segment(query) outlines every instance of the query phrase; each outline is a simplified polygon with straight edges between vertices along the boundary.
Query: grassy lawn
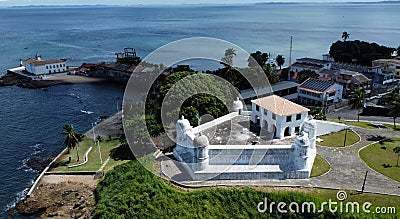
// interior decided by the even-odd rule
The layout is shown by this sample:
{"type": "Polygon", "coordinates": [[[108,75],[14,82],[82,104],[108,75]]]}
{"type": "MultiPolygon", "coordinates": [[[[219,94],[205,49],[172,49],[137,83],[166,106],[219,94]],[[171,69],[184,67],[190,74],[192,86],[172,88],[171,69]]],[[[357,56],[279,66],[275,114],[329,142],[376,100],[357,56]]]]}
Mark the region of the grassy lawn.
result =
{"type": "Polygon", "coordinates": [[[377,129],[377,127],[368,122],[364,122],[360,121],[361,122],[354,121],[350,121],[340,120],[340,121],[337,119],[327,118],[327,122],[328,121],[334,122],[341,123],[348,125],[356,126],[361,128],[370,129],[377,129]]]}
{"type": "Polygon", "coordinates": [[[323,158],[319,155],[316,155],[316,157],[313,166],[310,176],[311,177],[316,177],[328,172],[330,168],[330,166],[328,162],[323,158]]]}
{"type": "MultiPolygon", "coordinates": [[[[98,146],[93,144],[93,140],[88,138],[84,138],[80,143],[78,148],[80,159],[77,163],[77,157],[76,150],[74,149],[70,151],[70,154],[64,154],[55,162],[59,166],[50,170],[53,171],[97,171],[101,166],[99,151],[98,146]],[[84,157],[83,157],[86,152],[90,147],[93,147],[91,151],[88,155],[88,162],[84,165],[72,168],[67,167],[69,166],[78,164],[84,162],[84,157]],[[68,163],[69,156],[71,156],[71,163],[68,163]]],[[[103,140],[100,144],[100,149],[103,162],[104,163],[110,154],[111,150],[119,145],[119,141],[115,140],[107,141],[103,140]]],[[[110,165],[114,164],[112,161],[110,165]]]]}
{"type": "MultiPolygon", "coordinates": [[[[317,144],[322,146],[337,147],[343,147],[345,135],[346,131],[345,130],[338,132],[329,134],[327,135],[320,136],[320,138],[324,141],[320,142],[317,142],[317,144]]],[[[352,145],[360,140],[360,139],[357,134],[356,134],[352,131],[348,130],[350,131],[347,131],[346,144],[346,146],[348,146],[352,145]]]]}
{"type": "Polygon", "coordinates": [[[370,146],[360,151],[360,156],[368,165],[370,167],[378,172],[395,180],[400,182],[400,167],[396,167],[396,164],[398,156],[393,152],[393,148],[400,146],[400,139],[392,139],[391,141],[387,141],[382,143],[377,143],[370,146]],[[384,167],[383,164],[388,164],[393,167],[384,167]]]}
{"type": "Polygon", "coordinates": [[[400,131],[400,124],[396,124],[396,126],[395,128],[393,124],[385,124],[385,126],[393,129],[397,131],[400,131]]]}

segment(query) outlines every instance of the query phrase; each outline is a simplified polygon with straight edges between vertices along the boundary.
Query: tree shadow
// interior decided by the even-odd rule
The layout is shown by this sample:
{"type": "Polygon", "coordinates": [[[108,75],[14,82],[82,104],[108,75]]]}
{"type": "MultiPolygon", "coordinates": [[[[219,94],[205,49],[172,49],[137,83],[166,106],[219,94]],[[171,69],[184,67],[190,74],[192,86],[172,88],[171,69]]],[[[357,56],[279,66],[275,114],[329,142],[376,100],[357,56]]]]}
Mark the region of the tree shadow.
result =
{"type": "Polygon", "coordinates": [[[115,148],[110,151],[110,157],[115,160],[132,160],[136,159],[130,148],[128,144],[123,144],[118,147],[115,148]]]}

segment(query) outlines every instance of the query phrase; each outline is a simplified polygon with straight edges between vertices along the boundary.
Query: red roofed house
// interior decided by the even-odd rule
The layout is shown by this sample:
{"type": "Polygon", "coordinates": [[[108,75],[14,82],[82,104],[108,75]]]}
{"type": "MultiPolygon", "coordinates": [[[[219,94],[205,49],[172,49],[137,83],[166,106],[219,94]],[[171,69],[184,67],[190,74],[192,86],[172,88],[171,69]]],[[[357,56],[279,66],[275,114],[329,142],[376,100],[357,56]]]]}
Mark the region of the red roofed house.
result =
{"type": "Polygon", "coordinates": [[[30,58],[25,61],[25,65],[26,71],[30,73],[35,75],[39,75],[64,72],[67,72],[66,59],[50,60],[42,60],[40,55],[36,54],[35,58],[30,58]]]}
{"type": "Polygon", "coordinates": [[[276,95],[269,96],[257,99],[251,101],[252,103],[252,114],[251,118],[253,122],[259,125],[270,133],[274,133],[274,137],[280,139],[284,137],[291,136],[299,133],[301,127],[308,115],[309,109],[283,98],[276,95]]]}

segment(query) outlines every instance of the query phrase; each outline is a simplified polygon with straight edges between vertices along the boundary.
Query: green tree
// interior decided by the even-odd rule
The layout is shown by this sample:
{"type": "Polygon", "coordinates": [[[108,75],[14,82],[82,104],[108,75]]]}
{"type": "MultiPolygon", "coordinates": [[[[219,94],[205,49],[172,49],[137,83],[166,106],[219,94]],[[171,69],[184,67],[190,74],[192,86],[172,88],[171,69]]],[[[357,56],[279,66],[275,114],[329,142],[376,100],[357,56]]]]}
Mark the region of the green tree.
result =
{"type": "Polygon", "coordinates": [[[397,87],[393,89],[392,90],[389,94],[385,96],[384,101],[389,110],[388,115],[392,117],[394,126],[396,129],[396,120],[399,116],[400,118],[400,88],[398,87],[397,87]]]}
{"type": "Polygon", "coordinates": [[[235,76],[235,72],[233,69],[233,59],[235,55],[236,57],[236,51],[232,48],[228,48],[225,52],[224,57],[221,58],[221,62],[220,63],[225,66],[225,78],[233,84],[235,84],[236,77],[235,76]]]}
{"type": "Polygon", "coordinates": [[[96,138],[96,139],[98,142],[102,142],[104,140],[102,136],[100,135],[99,134],[96,138]]]}
{"type": "Polygon", "coordinates": [[[319,78],[319,74],[314,71],[310,70],[303,70],[297,73],[297,81],[298,79],[300,83],[302,83],[308,79],[310,78],[314,78],[318,79],[319,78]]]}
{"type": "Polygon", "coordinates": [[[398,46],[396,50],[397,56],[400,56],[400,46],[398,46]]]}
{"type": "Polygon", "coordinates": [[[124,116],[126,116],[124,120],[124,127],[126,132],[129,133],[130,141],[130,143],[136,144],[140,144],[147,141],[150,137],[149,132],[150,134],[151,130],[148,130],[146,124],[146,116],[142,110],[144,108],[143,104],[145,103],[141,102],[139,103],[135,103],[130,105],[130,107],[126,107],[123,109],[129,109],[131,110],[126,112],[125,111],[124,116]]]}
{"type": "Polygon", "coordinates": [[[318,107],[314,109],[313,115],[316,120],[326,120],[326,115],[325,111],[322,107],[318,107]]]}
{"type": "Polygon", "coordinates": [[[357,109],[358,111],[357,116],[357,120],[359,123],[360,110],[364,105],[365,91],[362,89],[357,89],[353,91],[352,91],[350,95],[351,108],[353,109],[357,109]]]}
{"type": "Polygon", "coordinates": [[[267,64],[263,66],[263,70],[266,76],[267,77],[270,84],[274,84],[279,81],[279,76],[275,73],[273,68],[271,64],[267,63],[269,64],[267,64]]]}
{"type": "Polygon", "coordinates": [[[390,102],[388,107],[389,109],[388,115],[392,117],[393,118],[393,122],[395,129],[396,127],[396,120],[399,116],[400,118],[400,95],[396,97],[395,98],[395,99],[390,102]]]}
{"type": "Polygon", "coordinates": [[[393,150],[398,156],[396,167],[398,167],[400,155],[400,147],[396,146],[398,147],[395,147],[393,150]]]}
{"type": "Polygon", "coordinates": [[[370,43],[357,40],[352,41],[338,41],[332,44],[330,48],[329,54],[334,58],[334,60],[338,62],[351,63],[362,65],[370,66],[373,60],[380,59],[384,59],[391,58],[392,53],[397,49],[379,45],[375,43],[370,43]]]}
{"type": "Polygon", "coordinates": [[[347,40],[350,36],[351,35],[347,32],[345,30],[342,34],[342,38],[345,43],[347,40]]]}
{"type": "Polygon", "coordinates": [[[66,137],[64,141],[64,143],[67,147],[68,149],[67,153],[69,153],[70,149],[76,149],[77,157],[77,161],[79,161],[79,154],[78,149],[80,138],[81,138],[79,134],[75,132],[74,128],[72,124],[68,124],[63,126],[63,132],[60,133],[67,136],[66,137]]]}
{"type": "Polygon", "coordinates": [[[285,63],[285,59],[282,55],[278,55],[275,60],[277,64],[280,68],[281,70],[284,63],[285,63]]]}
{"type": "Polygon", "coordinates": [[[255,53],[251,53],[249,58],[248,61],[248,66],[251,67],[256,67],[257,65],[257,64],[262,67],[264,67],[265,66],[267,61],[268,61],[269,56],[268,53],[264,53],[260,51],[256,51],[255,53]]]}

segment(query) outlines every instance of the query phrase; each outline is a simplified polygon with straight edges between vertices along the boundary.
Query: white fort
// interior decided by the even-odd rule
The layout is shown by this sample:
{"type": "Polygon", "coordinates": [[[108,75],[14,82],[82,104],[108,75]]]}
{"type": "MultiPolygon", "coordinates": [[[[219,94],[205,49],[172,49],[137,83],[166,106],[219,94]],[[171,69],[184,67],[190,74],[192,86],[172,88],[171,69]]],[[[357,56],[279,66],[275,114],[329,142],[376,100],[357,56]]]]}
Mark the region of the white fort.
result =
{"type": "Polygon", "coordinates": [[[193,180],[232,180],[277,179],[304,179],[309,178],[316,154],[316,140],[317,136],[316,121],[308,116],[308,109],[275,95],[252,100],[252,111],[243,111],[243,102],[238,99],[233,103],[232,113],[195,127],[191,126],[188,120],[183,117],[176,122],[176,146],[173,152],[176,159],[181,162],[193,180]]]}

